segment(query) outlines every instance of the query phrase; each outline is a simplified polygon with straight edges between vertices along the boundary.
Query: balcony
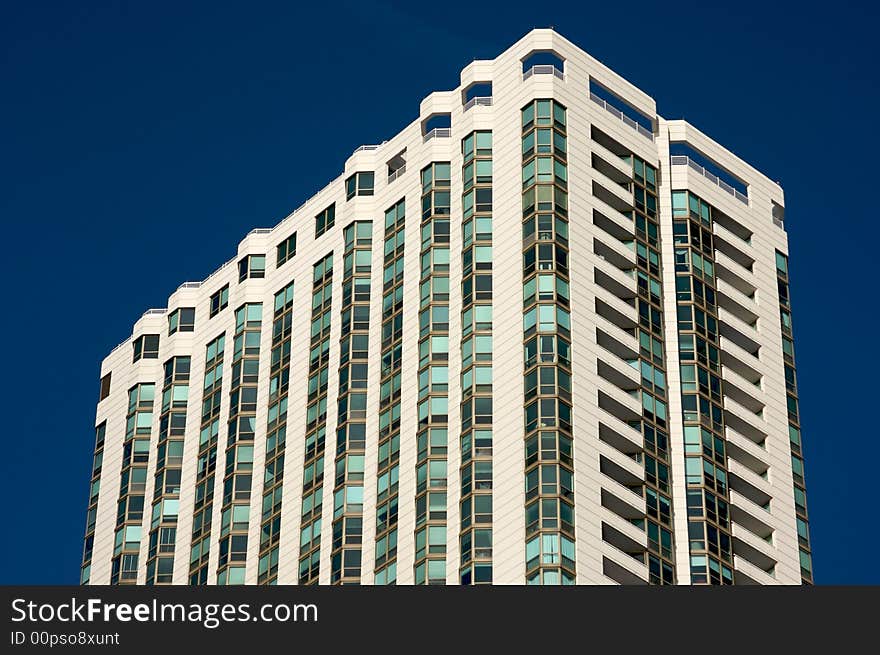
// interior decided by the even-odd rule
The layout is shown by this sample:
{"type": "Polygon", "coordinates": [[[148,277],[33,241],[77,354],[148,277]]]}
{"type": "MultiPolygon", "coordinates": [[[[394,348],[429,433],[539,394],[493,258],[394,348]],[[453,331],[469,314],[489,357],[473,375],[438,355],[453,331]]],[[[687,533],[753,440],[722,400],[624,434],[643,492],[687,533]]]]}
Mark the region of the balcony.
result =
{"type": "Polygon", "coordinates": [[[610,171],[611,175],[600,169],[593,166],[593,195],[600,198],[620,212],[625,213],[632,211],[633,203],[633,194],[631,186],[616,179],[619,175],[610,171]]]}
{"type": "Polygon", "coordinates": [[[761,343],[757,341],[758,336],[756,328],[746,323],[740,318],[723,307],[718,307],[718,319],[720,323],[719,332],[722,337],[726,338],[735,343],[743,349],[750,353],[755,354],[759,352],[761,343]]]}
{"type": "Polygon", "coordinates": [[[387,176],[387,182],[389,184],[400,177],[406,170],[406,149],[404,149],[386,162],[387,176]]]}
{"type": "Polygon", "coordinates": [[[768,482],[734,460],[728,460],[728,467],[729,485],[730,489],[735,491],[743,496],[762,509],[769,504],[772,499],[772,495],[770,492],[770,486],[768,482]]]}
{"type": "Polygon", "coordinates": [[[615,300],[635,309],[635,303],[634,298],[636,297],[635,284],[634,280],[627,275],[603,260],[599,258],[599,262],[594,269],[594,281],[599,287],[608,292],[612,296],[602,298],[612,302],[615,300]]]}
{"type": "Polygon", "coordinates": [[[406,172],[406,165],[404,164],[398,168],[389,173],[387,179],[387,183],[391,184],[390,183],[399,178],[402,174],[406,172]]]}
{"type": "Polygon", "coordinates": [[[476,96],[467,101],[463,106],[463,111],[467,111],[473,107],[478,106],[483,106],[487,107],[492,106],[493,102],[492,96],[476,96]]]}
{"type": "Polygon", "coordinates": [[[639,344],[635,337],[627,335],[630,338],[625,338],[618,332],[612,329],[613,325],[608,323],[606,319],[597,316],[596,342],[602,348],[628,363],[639,358],[639,344]]]}
{"type": "Polygon", "coordinates": [[[593,188],[593,199],[595,204],[598,209],[594,209],[594,221],[597,214],[606,218],[608,223],[612,222],[625,231],[629,238],[623,236],[622,240],[629,240],[633,238],[634,230],[634,222],[632,214],[626,206],[618,205],[622,208],[618,208],[608,202],[616,197],[606,190],[604,195],[596,195],[597,186],[594,181],[593,188]]]}
{"type": "Polygon", "coordinates": [[[778,584],[774,577],[770,574],[754,565],[746,559],[738,555],[734,555],[734,580],[736,585],[771,585],[778,584]]]}
{"type": "Polygon", "coordinates": [[[785,208],[774,201],[771,201],[772,207],[772,221],[774,225],[784,231],[784,220],[785,208]]]}
{"type": "Polygon", "coordinates": [[[729,424],[734,430],[758,444],[762,444],[767,439],[766,426],[763,420],[738,403],[735,399],[728,395],[724,397],[724,416],[725,424],[729,424]]]}
{"type": "Polygon", "coordinates": [[[732,529],[733,541],[732,545],[734,554],[742,557],[750,562],[760,569],[766,572],[774,569],[777,563],[776,556],[773,547],[764,540],[752,533],[743,526],[734,523],[732,529]]]}
{"type": "Polygon", "coordinates": [[[719,279],[723,280],[735,288],[748,297],[753,297],[757,288],[753,282],[754,278],[753,272],[735,261],[722,252],[716,250],[715,255],[715,267],[716,275],[719,279]]]}
{"type": "Polygon", "coordinates": [[[641,466],[630,459],[610,449],[607,445],[600,446],[600,473],[615,481],[624,487],[639,487],[644,484],[644,472],[641,466]],[[609,453],[608,455],[602,454],[603,447],[609,453]]]}
{"type": "Polygon", "coordinates": [[[733,313],[737,314],[743,321],[750,324],[755,323],[759,317],[757,310],[757,304],[754,297],[750,297],[722,278],[716,278],[716,288],[719,298],[719,304],[733,313]],[[724,297],[724,304],[722,304],[720,298],[724,297]]]}
{"type": "Polygon", "coordinates": [[[602,256],[598,256],[594,269],[594,282],[600,287],[616,298],[635,309],[636,287],[635,274],[634,270],[627,272],[622,271],[605,260],[602,256]]]}
{"type": "Polygon", "coordinates": [[[614,356],[606,358],[612,362],[610,364],[602,359],[601,353],[597,359],[597,374],[603,379],[612,384],[619,389],[628,393],[640,388],[640,376],[638,371],[621,360],[614,356]]]}
{"type": "Polygon", "coordinates": [[[722,365],[734,371],[751,385],[759,388],[763,376],[760,371],[753,367],[753,364],[757,364],[753,355],[742,349],[738,346],[722,337],[720,342],[721,358],[722,365]]]}
{"type": "Polygon", "coordinates": [[[609,211],[607,216],[595,208],[593,211],[593,223],[627,248],[626,243],[631,243],[634,239],[633,220],[615,211],[609,211]]]}
{"type": "Polygon", "coordinates": [[[612,386],[607,392],[603,390],[598,390],[598,401],[599,407],[605,410],[625,423],[641,419],[641,402],[621,390],[612,386]]]}
{"type": "Polygon", "coordinates": [[[736,523],[742,525],[761,538],[766,538],[773,534],[774,530],[770,524],[771,518],[768,513],[737,492],[731,490],[730,495],[730,505],[731,519],[736,523]]]}
{"type": "MultiPolygon", "coordinates": [[[[632,197],[631,193],[626,192],[613,182],[608,185],[612,190],[598,183],[594,180],[592,184],[592,195],[622,214],[626,215],[634,209],[632,197]]],[[[597,171],[601,176],[601,173],[597,171]]]]}
{"type": "Polygon", "coordinates": [[[763,476],[769,470],[769,466],[766,462],[764,458],[768,457],[768,453],[752,441],[744,437],[728,426],[726,426],[727,448],[727,453],[730,458],[735,460],[759,476],[763,476]]]}
{"type": "Polygon", "coordinates": [[[647,543],[647,536],[643,528],[634,524],[629,520],[612,511],[608,508],[604,506],[600,513],[603,524],[615,530],[623,537],[627,540],[629,548],[622,548],[620,544],[609,541],[615,546],[626,552],[640,553],[645,550],[647,543]]]}
{"type": "Polygon", "coordinates": [[[609,544],[603,542],[601,546],[603,551],[602,564],[603,575],[610,580],[620,585],[648,585],[648,578],[647,569],[644,564],[632,559],[609,544]]]}
{"type": "Polygon", "coordinates": [[[612,156],[612,160],[617,160],[615,166],[607,161],[595,151],[602,147],[594,144],[591,159],[592,168],[609,180],[617,187],[624,190],[627,194],[631,194],[632,172],[626,169],[620,159],[612,156]]]}
{"type": "Polygon", "coordinates": [[[749,204],[748,196],[740,192],[722,180],[688,157],[680,155],[671,156],[671,166],[686,166],[716,185],[729,194],[733,196],[741,202],[747,205],[749,204]]]}
{"type": "Polygon", "coordinates": [[[717,298],[717,306],[735,316],[745,324],[751,327],[755,326],[759,317],[758,314],[737,300],[744,298],[738,291],[733,294],[718,289],[717,298]]]}
{"type": "Polygon", "coordinates": [[[758,396],[763,396],[762,391],[746,380],[739,376],[739,374],[727,367],[722,367],[723,393],[756,415],[762,411],[766,405],[758,396]]]}
{"type": "Polygon", "coordinates": [[[738,222],[726,215],[720,212],[715,212],[713,219],[713,232],[717,237],[742,249],[747,253],[753,253],[754,249],[751,239],[753,233],[738,222]]]}
{"type": "Polygon", "coordinates": [[[622,121],[627,125],[649,140],[654,141],[654,137],[653,133],[619,110],[609,104],[597,95],[591,92],[590,99],[595,103],[622,121]]]}
{"type": "Polygon", "coordinates": [[[546,64],[542,65],[534,65],[523,72],[523,81],[524,81],[536,75],[551,75],[559,79],[564,81],[564,73],[554,65],[550,64],[546,64]]]}
{"type": "Polygon", "coordinates": [[[142,314],[141,318],[153,316],[159,316],[167,314],[167,308],[152,308],[147,310],[142,314]]]}
{"type": "Polygon", "coordinates": [[[604,508],[601,526],[603,540],[619,550],[640,562],[644,562],[644,554],[647,548],[647,538],[646,534],[604,508]]]}
{"type": "Polygon", "coordinates": [[[716,251],[722,252],[748,271],[753,273],[753,267],[755,260],[749,252],[754,252],[753,248],[725,229],[719,226],[715,226],[713,232],[716,251]]]}
{"type": "Polygon", "coordinates": [[[598,315],[602,317],[615,326],[631,335],[630,331],[638,326],[638,321],[635,308],[625,303],[621,300],[615,297],[610,297],[604,300],[596,296],[595,303],[595,310],[598,315]]]}
{"type": "Polygon", "coordinates": [[[625,456],[630,457],[637,454],[642,450],[643,438],[640,432],[607,411],[600,408],[599,413],[599,439],[614,448],[625,456]]]}
{"type": "Polygon", "coordinates": [[[603,241],[598,238],[594,237],[593,242],[593,252],[603,260],[611,264],[629,277],[632,271],[636,266],[636,258],[635,253],[616,239],[607,239],[603,241]]]}
{"type": "Polygon", "coordinates": [[[631,159],[631,153],[624,147],[594,127],[595,132],[592,136],[592,142],[591,147],[594,157],[597,157],[607,168],[613,168],[620,175],[627,179],[622,181],[631,182],[633,173],[631,159]],[[622,153],[621,155],[607,146],[612,146],[622,153]]]}
{"type": "MultiPolygon", "coordinates": [[[[735,459],[728,459],[727,466],[729,474],[735,474],[748,483],[767,495],[767,500],[771,499],[773,489],[769,479],[769,473],[759,474],[735,459]]],[[[769,465],[767,468],[769,472],[769,465]]]]}
{"type": "Polygon", "coordinates": [[[645,499],[633,490],[620,484],[616,480],[608,479],[601,481],[601,505],[626,520],[635,519],[641,519],[645,517],[645,499]]]}
{"type": "Polygon", "coordinates": [[[443,127],[445,128],[435,128],[431,130],[424,134],[423,138],[423,142],[428,143],[426,142],[430,141],[435,138],[450,138],[452,130],[449,128],[443,127]]]}

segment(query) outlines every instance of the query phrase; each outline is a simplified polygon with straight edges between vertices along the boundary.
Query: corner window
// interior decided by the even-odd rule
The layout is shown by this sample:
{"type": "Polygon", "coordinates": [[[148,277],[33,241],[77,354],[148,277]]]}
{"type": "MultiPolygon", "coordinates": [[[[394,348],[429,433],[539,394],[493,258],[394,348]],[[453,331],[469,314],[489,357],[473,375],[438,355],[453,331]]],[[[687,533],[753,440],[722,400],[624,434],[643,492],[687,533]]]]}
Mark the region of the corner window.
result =
{"type": "Polygon", "coordinates": [[[159,341],[160,335],[156,334],[146,334],[137,338],[133,343],[134,356],[133,357],[133,362],[137,362],[141,359],[157,359],[159,352],[159,341]]]}
{"type": "Polygon", "coordinates": [[[371,170],[370,172],[358,172],[347,178],[345,183],[346,187],[346,200],[349,200],[356,196],[372,196],[374,193],[374,174],[371,170]]]}
{"type": "Polygon", "coordinates": [[[522,68],[525,79],[535,74],[555,74],[560,78],[564,72],[565,59],[552,50],[537,50],[529,53],[526,57],[522,59],[522,68]]]}
{"type": "Polygon", "coordinates": [[[100,381],[100,385],[99,402],[108,397],[110,392],[111,378],[111,372],[102,377],[100,381]]]}
{"type": "Polygon", "coordinates": [[[100,425],[96,426],[96,443],[95,448],[96,450],[100,449],[103,445],[105,440],[106,426],[106,421],[103,421],[100,425]]]}
{"type": "Polygon", "coordinates": [[[265,255],[248,255],[239,261],[239,283],[249,278],[265,278],[265,255]]]}
{"type": "Polygon", "coordinates": [[[210,317],[217,315],[220,311],[228,306],[229,294],[229,287],[228,284],[213,294],[210,299],[210,317]]]}
{"type": "Polygon", "coordinates": [[[236,311],[236,332],[240,332],[246,328],[260,327],[262,320],[262,303],[249,303],[239,307],[236,311]]]}
{"type": "Polygon", "coordinates": [[[295,232],[277,246],[277,258],[276,267],[279,267],[293,257],[296,253],[297,233],[295,232]]]}
{"type": "Polygon", "coordinates": [[[333,203],[315,217],[315,238],[318,238],[333,226],[335,222],[335,203],[333,203]]]}
{"type": "Polygon", "coordinates": [[[788,272],[787,265],[788,267],[787,257],[779,251],[775,251],[776,262],[776,266],[778,273],[784,277],[787,276],[788,272]]]}
{"type": "Polygon", "coordinates": [[[532,102],[522,108],[522,127],[524,132],[535,126],[554,126],[564,131],[566,123],[565,114],[566,108],[555,100],[545,99],[540,99],[532,102]]]}
{"type": "Polygon", "coordinates": [[[195,315],[195,308],[190,307],[186,308],[179,308],[168,315],[169,327],[169,336],[178,332],[190,332],[194,331],[195,315]]]}

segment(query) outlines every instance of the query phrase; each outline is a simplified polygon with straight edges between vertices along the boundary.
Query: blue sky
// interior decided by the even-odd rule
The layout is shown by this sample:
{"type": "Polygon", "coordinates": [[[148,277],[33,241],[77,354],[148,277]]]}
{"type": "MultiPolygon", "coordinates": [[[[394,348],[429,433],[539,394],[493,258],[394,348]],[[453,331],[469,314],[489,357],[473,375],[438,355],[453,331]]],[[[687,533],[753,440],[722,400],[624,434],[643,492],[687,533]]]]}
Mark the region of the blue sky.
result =
{"type": "Polygon", "coordinates": [[[877,231],[873,208],[878,140],[877,9],[869,4],[741,2],[716,8],[703,3],[464,2],[426,3],[35,2],[5,3],[0,14],[0,203],[5,249],[2,400],[4,413],[2,483],[8,503],[0,549],[0,583],[76,583],[78,579],[100,362],[146,308],[163,306],[180,281],[202,279],[235,252],[236,243],[253,227],[271,227],[340,172],[345,158],[360,144],[381,142],[413,120],[426,93],[456,87],[460,69],[474,58],[493,58],[533,27],[551,26],[654,97],[666,118],[684,118],[784,185],[799,377],[816,579],[820,583],[880,583],[880,568],[865,565],[880,539],[875,503],[879,432],[865,410],[875,405],[869,366],[836,345],[868,343],[874,311],[867,302],[877,231]]]}

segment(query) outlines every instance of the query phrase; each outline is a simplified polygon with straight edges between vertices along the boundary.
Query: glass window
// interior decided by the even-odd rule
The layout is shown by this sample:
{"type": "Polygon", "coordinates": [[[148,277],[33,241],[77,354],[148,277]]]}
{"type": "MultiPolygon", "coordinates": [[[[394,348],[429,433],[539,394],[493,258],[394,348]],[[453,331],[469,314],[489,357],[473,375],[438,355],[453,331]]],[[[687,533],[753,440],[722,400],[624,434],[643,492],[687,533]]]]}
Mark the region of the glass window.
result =
{"type": "MultiPolygon", "coordinates": [[[[315,238],[319,237],[332,227],[335,223],[335,204],[334,202],[315,217],[315,238]]],[[[347,181],[345,185],[349,185],[347,181]]]]}
{"type": "Polygon", "coordinates": [[[777,271],[787,277],[788,272],[787,267],[787,257],[779,251],[775,251],[776,261],[776,265],[777,271]]]}
{"type": "Polygon", "coordinates": [[[790,442],[800,447],[801,443],[800,430],[796,427],[790,424],[789,425],[789,432],[790,442]]]}
{"type": "Polygon", "coordinates": [[[799,550],[799,555],[801,568],[808,574],[812,575],[812,567],[811,554],[803,550],[799,550]]]}
{"type": "Polygon", "coordinates": [[[297,233],[295,232],[277,245],[276,252],[276,267],[280,266],[288,261],[296,254],[297,233]]]}
{"type": "Polygon", "coordinates": [[[368,172],[358,172],[347,178],[345,183],[346,189],[346,200],[349,200],[356,196],[372,196],[374,193],[374,172],[370,171],[368,172]]]}
{"type": "Polygon", "coordinates": [[[195,316],[195,308],[187,307],[174,310],[168,317],[169,325],[169,335],[179,332],[191,332],[194,330],[195,316]]]}
{"type": "Polygon", "coordinates": [[[159,350],[159,334],[144,334],[133,341],[133,362],[137,362],[141,359],[154,359],[158,358],[159,350]]]}
{"type": "Polygon", "coordinates": [[[265,255],[248,255],[239,261],[239,283],[249,278],[265,278],[265,255]]]}
{"type": "Polygon", "coordinates": [[[210,301],[210,317],[217,315],[220,311],[228,306],[229,296],[229,287],[228,284],[213,294],[212,295],[210,301]]]}
{"type": "Polygon", "coordinates": [[[109,396],[111,383],[111,373],[107,373],[106,375],[101,378],[100,383],[99,402],[109,396]]]}

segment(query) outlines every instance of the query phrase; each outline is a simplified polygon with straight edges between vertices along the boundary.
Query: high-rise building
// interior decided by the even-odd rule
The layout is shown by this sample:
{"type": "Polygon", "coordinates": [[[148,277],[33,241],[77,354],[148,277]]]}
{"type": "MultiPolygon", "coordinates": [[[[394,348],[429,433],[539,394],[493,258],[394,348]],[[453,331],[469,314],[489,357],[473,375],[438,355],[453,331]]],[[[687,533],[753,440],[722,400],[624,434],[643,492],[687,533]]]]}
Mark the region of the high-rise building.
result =
{"type": "Polygon", "coordinates": [[[182,283],[163,309],[149,309],[103,362],[82,582],[104,584],[484,584],[796,584],[812,580],[790,304],[783,193],[777,184],[684,121],[661,119],[651,98],[552,30],[534,30],[493,61],[474,61],[462,70],[460,87],[424,98],[417,119],[388,141],[356,149],[337,178],[272,229],[253,229],[238,246],[238,254],[203,281],[182,283]]]}

